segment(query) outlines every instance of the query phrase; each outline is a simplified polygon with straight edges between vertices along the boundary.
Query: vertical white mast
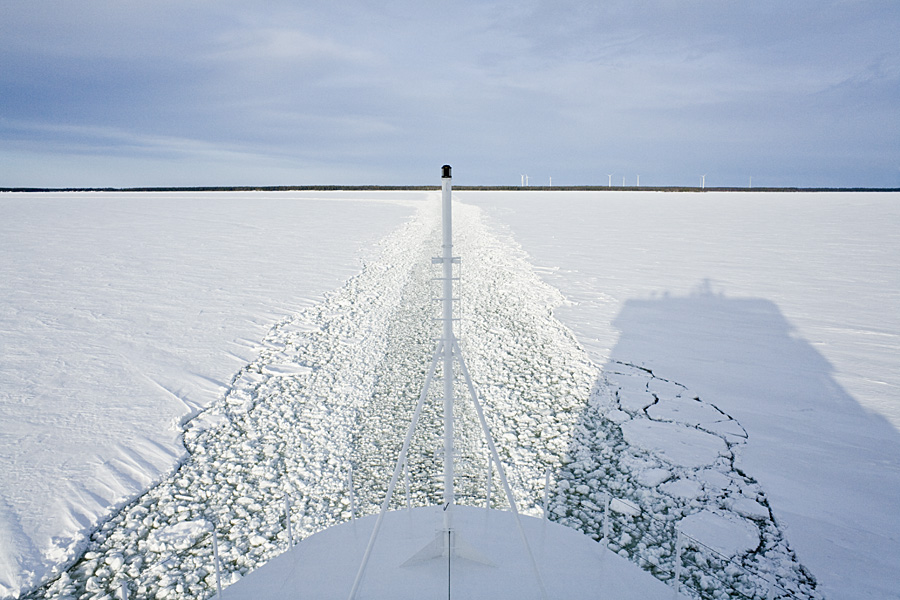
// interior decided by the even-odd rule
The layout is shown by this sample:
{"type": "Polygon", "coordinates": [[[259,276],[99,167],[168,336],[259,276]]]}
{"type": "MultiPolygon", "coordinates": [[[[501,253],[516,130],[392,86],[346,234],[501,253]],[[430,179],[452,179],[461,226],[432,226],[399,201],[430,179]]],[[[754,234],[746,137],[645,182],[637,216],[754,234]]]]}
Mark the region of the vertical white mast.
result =
{"type": "Polygon", "coordinates": [[[443,165],[442,170],[442,238],[443,288],[442,309],[443,331],[443,372],[444,394],[444,490],[443,501],[447,510],[454,502],[454,493],[453,482],[454,476],[453,453],[453,397],[454,391],[453,362],[453,350],[455,342],[453,330],[453,271],[451,205],[452,188],[451,165],[443,165]]]}
{"type": "MultiPolygon", "coordinates": [[[[468,388],[489,449],[532,566],[541,599],[546,600],[547,595],[536,561],[522,527],[515,500],[472,381],[453,331],[453,264],[460,261],[452,255],[452,225],[451,216],[452,186],[450,165],[442,165],[442,256],[432,258],[433,264],[442,263],[442,307],[443,335],[437,346],[409,427],[377,518],[350,593],[349,600],[355,600],[377,537],[401,471],[406,464],[409,447],[439,361],[443,363],[444,393],[444,529],[437,532],[436,539],[406,562],[458,556],[458,537],[452,528],[452,509],[454,502],[454,450],[453,445],[454,359],[458,359],[460,370],[468,388]]],[[[492,564],[474,551],[466,551],[466,559],[492,564]]]]}

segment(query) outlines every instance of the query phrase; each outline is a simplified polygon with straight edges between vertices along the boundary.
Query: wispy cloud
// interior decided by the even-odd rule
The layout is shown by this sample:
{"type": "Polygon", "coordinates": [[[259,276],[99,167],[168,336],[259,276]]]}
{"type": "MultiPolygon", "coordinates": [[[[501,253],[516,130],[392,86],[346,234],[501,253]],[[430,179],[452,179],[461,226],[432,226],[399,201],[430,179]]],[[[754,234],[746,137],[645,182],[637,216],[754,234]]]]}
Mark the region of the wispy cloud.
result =
{"type": "Polygon", "coordinates": [[[340,43],[322,36],[317,36],[307,32],[286,28],[261,28],[261,29],[230,31],[219,35],[213,50],[203,57],[209,60],[223,60],[228,62],[265,60],[280,61],[322,61],[345,62],[357,64],[371,63],[373,59],[372,53],[363,49],[340,43]]]}
{"type": "MultiPolygon", "coordinates": [[[[296,160],[333,174],[339,166],[355,173],[377,172],[394,181],[416,172],[418,161],[443,156],[469,163],[472,176],[485,183],[507,183],[524,168],[552,170],[555,182],[588,183],[611,170],[641,170],[642,181],[675,184],[693,180],[697,168],[741,181],[752,164],[756,182],[798,185],[899,185],[895,168],[865,171],[870,181],[820,180],[830,163],[872,162],[870,147],[900,163],[900,121],[897,98],[900,51],[893,40],[900,25],[900,5],[884,0],[860,3],[762,0],[753,4],[662,0],[641,4],[616,0],[601,3],[575,0],[465,1],[449,6],[403,0],[389,0],[376,6],[356,1],[315,5],[276,0],[261,7],[233,1],[88,2],[8,0],[0,27],[0,116],[0,139],[7,147],[28,148],[30,152],[131,152],[136,157],[167,153],[200,163],[223,148],[222,160],[243,166],[296,160]],[[787,157],[786,168],[772,171],[767,153],[774,142],[787,157]]],[[[0,182],[26,183],[0,165],[0,182]]]]}

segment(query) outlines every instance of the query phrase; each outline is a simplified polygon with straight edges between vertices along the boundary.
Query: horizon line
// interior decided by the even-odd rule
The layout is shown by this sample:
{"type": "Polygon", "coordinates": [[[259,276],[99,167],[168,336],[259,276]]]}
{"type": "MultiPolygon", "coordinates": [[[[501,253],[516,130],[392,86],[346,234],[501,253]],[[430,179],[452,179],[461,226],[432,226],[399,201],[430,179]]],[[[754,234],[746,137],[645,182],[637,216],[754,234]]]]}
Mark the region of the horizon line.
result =
{"type": "MultiPolygon", "coordinates": [[[[144,186],[122,187],[0,187],[0,192],[23,193],[54,192],[187,192],[248,191],[441,191],[441,185],[347,185],[325,184],[326,185],[204,186],[144,186]]],[[[454,185],[454,191],[646,191],[679,192],[900,192],[900,187],[810,187],[772,186],[748,187],[722,186],[628,186],[578,185],[544,186],[500,186],[454,185]]]]}

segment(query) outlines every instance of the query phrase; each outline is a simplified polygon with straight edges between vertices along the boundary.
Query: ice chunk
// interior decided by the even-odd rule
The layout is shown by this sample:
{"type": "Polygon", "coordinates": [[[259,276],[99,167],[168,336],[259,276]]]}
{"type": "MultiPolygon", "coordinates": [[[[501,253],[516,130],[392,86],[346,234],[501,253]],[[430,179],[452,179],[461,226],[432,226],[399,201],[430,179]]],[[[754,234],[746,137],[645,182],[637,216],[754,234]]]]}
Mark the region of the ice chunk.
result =
{"type": "Polygon", "coordinates": [[[631,412],[637,412],[641,411],[655,402],[655,398],[650,394],[643,390],[628,390],[622,389],[618,391],[619,405],[625,410],[631,412]]]}
{"type": "Polygon", "coordinates": [[[605,414],[606,418],[615,423],[620,424],[628,420],[632,417],[625,412],[620,410],[612,410],[605,414]]]}
{"type": "Polygon", "coordinates": [[[674,497],[688,500],[692,500],[699,497],[702,493],[702,487],[700,483],[696,481],[688,479],[680,479],[663,484],[660,489],[664,492],[674,497]]]}
{"type": "Polygon", "coordinates": [[[706,469],[695,472],[697,479],[703,483],[708,489],[717,489],[719,490],[727,488],[732,482],[731,477],[715,469],[706,469]]]}
{"type": "Polygon", "coordinates": [[[620,514],[632,516],[638,516],[641,512],[640,508],[629,502],[621,499],[613,498],[610,503],[610,510],[611,510],[620,514]]]}
{"type": "Polygon", "coordinates": [[[766,520],[769,516],[769,510],[754,500],[741,496],[732,501],[732,510],[744,517],[757,520],[766,520]]]}
{"type": "Polygon", "coordinates": [[[623,424],[621,428],[627,442],[656,454],[667,461],[683,467],[698,468],[712,464],[721,456],[727,454],[727,446],[721,438],[695,429],[677,424],[656,422],[645,419],[635,419],[623,424]]]}
{"type": "Polygon", "coordinates": [[[201,520],[187,521],[180,522],[157,531],[152,536],[159,546],[164,547],[173,547],[179,550],[182,550],[191,546],[203,535],[211,534],[213,527],[207,520],[199,519],[201,520]]]}
{"type": "Polygon", "coordinates": [[[645,487],[654,488],[658,486],[671,477],[671,473],[669,470],[660,468],[651,468],[638,473],[637,478],[638,483],[645,487]]]}
{"type": "Polygon", "coordinates": [[[697,425],[716,422],[725,418],[722,413],[710,404],[693,399],[680,398],[666,398],[648,409],[648,415],[653,419],[674,421],[687,425],[697,425]]]}
{"type": "Polygon", "coordinates": [[[721,515],[707,511],[702,511],[681,519],[678,529],[691,538],[728,557],[743,554],[758,547],[760,540],[758,527],[751,522],[733,515],[721,515]]]}

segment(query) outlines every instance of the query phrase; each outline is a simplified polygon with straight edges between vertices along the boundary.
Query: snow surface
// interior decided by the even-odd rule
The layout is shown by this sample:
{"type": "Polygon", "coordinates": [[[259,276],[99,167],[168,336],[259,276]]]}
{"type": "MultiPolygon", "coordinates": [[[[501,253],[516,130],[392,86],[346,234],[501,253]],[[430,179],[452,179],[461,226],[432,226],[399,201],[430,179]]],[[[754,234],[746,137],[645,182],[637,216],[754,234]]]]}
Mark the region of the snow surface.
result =
{"type": "Polygon", "coordinates": [[[760,541],[757,527],[749,521],[731,516],[720,515],[709,511],[702,511],[685,517],[679,524],[679,530],[696,540],[729,557],[752,550],[758,546],[760,541]]]}
{"type": "MultiPolygon", "coordinates": [[[[893,193],[490,193],[460,192],[461,199],[484,208],[496,224],[509,229],[543,277],[565,295],[568,302],[554,313],[573,330],[596,364],[636,363],[665,379],[672,379],[731,416],[749,436],[738,457],[742,470],[758,479],[793,548],[818,580],[826,596],[837,598],[896,598],[896,568],[900,561],[900,367],[900,195],[893,193]]],[[[676,409],[654,408],[648,414],[668,419],[676,409]]]]}
{"type": "MultiPolygon", "coordinates": [[[[545,472],[552,473],[551,516],[599,540],[610,503],[609,547],[667,581],[674,569],[674,524],[720,517],[742,527],[713,541],[756,536],[760,543],[734,564],[693,544],[686,552],[685,581],[709,594],[722,589],[710,570],[726,572],[729,584],[761,598],[768,577],[800,597],[892,597],[899,551],[895,505],[899,487],[896,395],[898,248],[896,195],[461,193],[454,211],[457,251],[462,257],[462,347],[483,399],[520,507],[539,515],[545,472]],[[716,450],[699,460],[684,432],[716,450]]],[[[281,553],[285,544],[284,498],[293,501],[291,520],[298,539],[349,518],[347,467],[353,465],[357,510],[368,515],[382,499],[385,478],[431,355],[430,256],[438,253],[436,193],[332,194],[297,202],[292,195],[149,195],[138,205],[127,195],[6,196],[0,202],[16,219],[2,225],[4,287],[2,327],[18,345],[3,349],[0,423],[3,427],[3,495],[7,553],[0,553],[0,578],[14,594],[64,565],[101,517],[162,475],[182,453],[177,437],[180,422],[204,406],[210,408],[186,425],[184,465],[99,528],[77,565],[31,597],[102,596],[129,580],[140,597],[199,597],[214,589],[204,523],[219,530],[227,584],[281,553]],[[361,273],[325,296],[356,270],[360,256],[369,256],[361,273]],[[380,238],[380,255],[365,250],[380,238]]],[[[456,430],[460,501],[483,502],[486,462],[476,426],[456,430]]],[[[434,503],[440,494],[433,453],[439,437],[434,409],[412,449],[413,503],[434,503]]]]}
{"type": "Polygon", "coordinates": [[[719,457],[727,453],[726,443],[719,437],[690,427],[663,422],[640,419],[623,423],[621,429],[626,441],[630,444],[647,450],[660,456],[672,464],[692,468],[697,468],[714,464],[719,457]]]}
{"type": "Polygon", "coordinates": [[[171,470],[183,454],[180,423],[224,394],[235,372],[257,355],[259,340],[276,320],[311,305],[360,269],[362,260],[389,231],[411,216],[422,195],[347,194],[237,193],[196,194],[159,193],[0,194],[0,459],[0,596],[16,595],[74,556],[85,535],[100,519],[171,470]]]}

